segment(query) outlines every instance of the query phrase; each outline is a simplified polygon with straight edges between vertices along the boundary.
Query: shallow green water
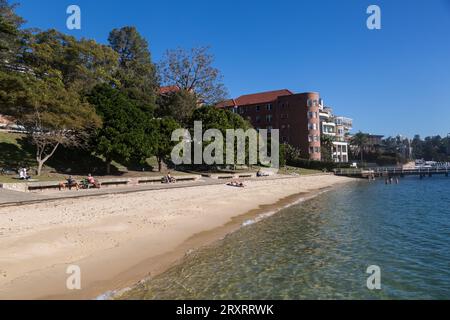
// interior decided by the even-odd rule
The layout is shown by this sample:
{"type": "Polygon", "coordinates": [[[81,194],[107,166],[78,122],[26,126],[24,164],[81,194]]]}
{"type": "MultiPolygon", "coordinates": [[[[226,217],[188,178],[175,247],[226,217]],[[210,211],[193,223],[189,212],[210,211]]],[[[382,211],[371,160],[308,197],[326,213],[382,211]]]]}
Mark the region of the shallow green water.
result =
{"type": "Polygon", "coordinates": [[[352,183],[308,201],[291,207],[258,223],[244,227],[213,246],[190,255],[183,263],[167,271],[132,293],[132,298],[161,299],[450,299],[450,178],[436,177],[421,180],[412,177],[401,180],[399,185],[386,185],[382,182],[362,182],[352,183]],[[381,269],[381,290],[370,291],[366,285],[367,276],[366,270],[369,265],[378,265],[381,269]]]}

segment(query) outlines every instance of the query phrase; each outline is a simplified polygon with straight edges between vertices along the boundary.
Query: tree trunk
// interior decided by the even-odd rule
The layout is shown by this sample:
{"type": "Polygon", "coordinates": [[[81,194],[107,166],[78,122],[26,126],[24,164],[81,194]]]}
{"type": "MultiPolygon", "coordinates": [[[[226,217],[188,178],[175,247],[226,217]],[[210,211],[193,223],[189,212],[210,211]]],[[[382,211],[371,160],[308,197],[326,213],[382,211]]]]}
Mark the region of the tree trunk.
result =
{"type": "Polygon", "coordinates": [[[45,162],[39,159],[37,161],[38,163],[37,176],[40,176],[41,174],[42,168],[44,163],[45,162]]]}
{"type": "Polygon", "coordinates": [[[161,172],[162,168],[162,158],[158,157],[157,156],[158,168],[158,172],[161,172]]]}
{"type": "Polygon", "coordinates": [[[111,174],[111,164],[112,160],[110,159],[106,159],[106,174],[109,175],[111,174]]]}
{"type": "Polygon", "coordinates": [[[41,174],[44,163],[51,157],[53,156],[59,145],[59,143],[57,143],[49,154],[43,158],[42,158],[45,151],[45,146],[37,146],[36,156],[36,160],[38,163],[37,176],[40,176],[41,174]]]}

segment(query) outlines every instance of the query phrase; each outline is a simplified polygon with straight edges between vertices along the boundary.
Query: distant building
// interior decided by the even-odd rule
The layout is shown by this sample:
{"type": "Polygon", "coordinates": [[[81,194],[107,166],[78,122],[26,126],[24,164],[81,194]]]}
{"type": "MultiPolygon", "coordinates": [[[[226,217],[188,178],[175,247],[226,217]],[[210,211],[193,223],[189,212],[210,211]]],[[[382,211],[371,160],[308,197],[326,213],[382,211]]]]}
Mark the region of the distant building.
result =
{"type": "Polygon", "coordinates": [[[23,128],[19,127],[21,126],[16,125],[15,120],[11,117],[3,115],[0,114],[0,131],[23,131],[23,128]]]}
{"type": "Polygon", "coordinates": [[[181,89],[177,86],[164,86],[159,88],[159,94],[162,95],[166,95],[178,92],[181,89]]]}
{"type": "MultiPolygon", "coordinates": [[[[310,92],[297,94],[287,89],[245,95],[219,103],[217,107],[227,109],[239,114],[246,119],[257,129],[279,129],[280,133],[280,142],[289,144],[300,149],[302,154],[306,154],[308,159],[321,161],[321,135],[326,129],[326,134],[337,136],[335,118],[331,115],[330,123],[327,122],[323,101],[318,92],[310,92]],[[321,113],[323,113],[323,117],[321,120],[321,113]]],[[[341,141],[336,141],[336,154],[335,161],[348,161],[347,146],[343,149],[339,146],[341,141]],[[341,156],[344,149],[346,157],[341,156]]]]}
{"type": "Polygon", "coordinates": [[[384,136],[383,135],[379,135],[369,134],[367,136],[367,145],[370,147],[377,147],[382,145],[382,141],[384,136]]]}

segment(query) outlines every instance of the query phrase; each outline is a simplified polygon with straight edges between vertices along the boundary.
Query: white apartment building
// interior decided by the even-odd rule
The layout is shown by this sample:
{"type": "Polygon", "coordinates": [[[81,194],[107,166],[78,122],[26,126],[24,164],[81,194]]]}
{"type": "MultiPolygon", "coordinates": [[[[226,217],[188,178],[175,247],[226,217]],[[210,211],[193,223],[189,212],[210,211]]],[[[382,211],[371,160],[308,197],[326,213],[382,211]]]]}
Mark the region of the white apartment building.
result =
{"type": "Polygon", "coordinates": [[[349,144],[347,140],[348,135],[352,129],[352,125],[353,123],[352,119],[345,117],[335,116],[331,108],[325,106],[321,100],[320,111],[320,118],[321,134],[326,135],[333,137],[333,144],[332,157],[334,162],[341,163],[347,163],[349,160],[349,144]]]}

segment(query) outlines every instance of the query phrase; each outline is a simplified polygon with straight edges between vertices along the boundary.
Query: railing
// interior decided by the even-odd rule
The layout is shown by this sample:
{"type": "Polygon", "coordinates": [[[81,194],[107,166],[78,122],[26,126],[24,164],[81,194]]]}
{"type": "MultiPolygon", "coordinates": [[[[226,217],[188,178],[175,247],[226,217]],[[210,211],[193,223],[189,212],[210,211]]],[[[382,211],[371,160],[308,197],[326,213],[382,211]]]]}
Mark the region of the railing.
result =
{"type": "Polygon", "coordinates": [[[383,174],[399,175],[416,174],[431,174],[435,173],[440,174],[440,173],[444,174],[448,174],[450,170],[450,167],[425,168],[406,169],[395,167],[382,167],[384,168],[360,169],[335,169],[335,174],[339,175],[360,176],[367,174],[374,174],[378,175],[383,174]]]}

